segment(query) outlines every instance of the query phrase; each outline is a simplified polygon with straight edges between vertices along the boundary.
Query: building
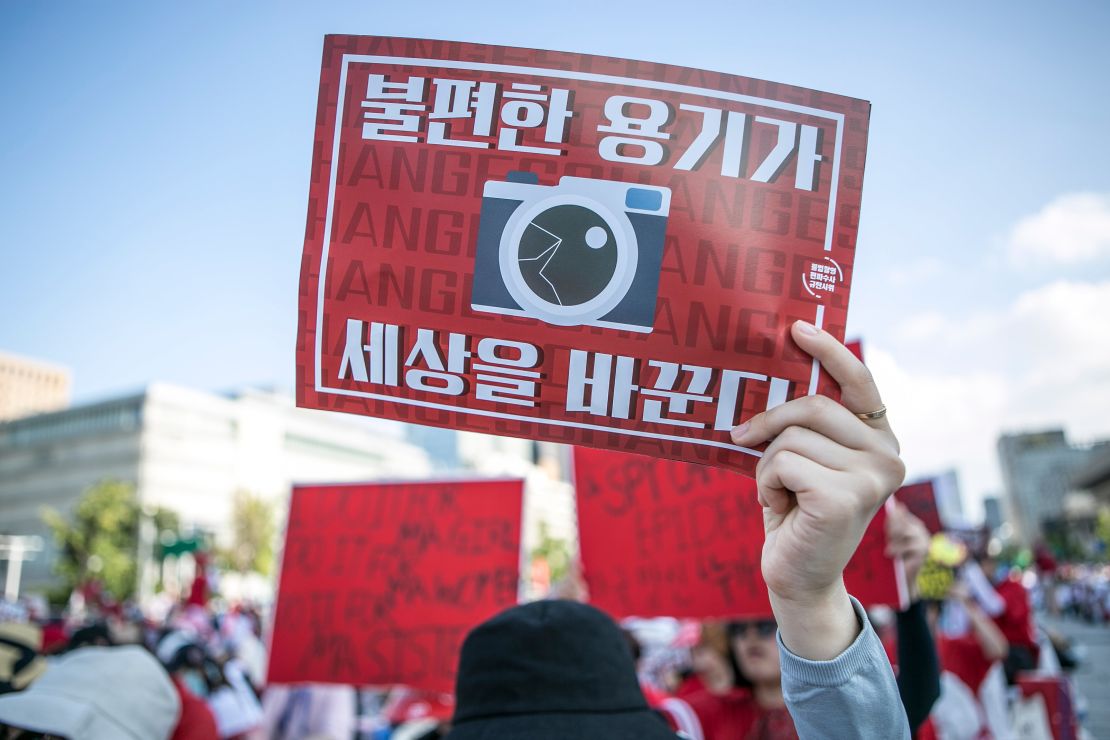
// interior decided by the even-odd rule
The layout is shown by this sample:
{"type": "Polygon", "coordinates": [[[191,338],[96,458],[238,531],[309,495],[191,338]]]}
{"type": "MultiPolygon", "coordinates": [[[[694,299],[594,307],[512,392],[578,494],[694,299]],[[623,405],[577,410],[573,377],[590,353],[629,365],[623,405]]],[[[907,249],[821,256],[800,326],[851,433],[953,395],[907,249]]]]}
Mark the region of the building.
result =
{"type": "Polygon", "coordinates": [[[70,403],[71,375],[67,369],[39,361],[0,352],[0,422],[44,412],[53,411],[64,408],[70,403]]]}
{"type": "Polygon", "coordinates": [[[998,439],[998,451],[1005,491],[1005,502],[1008,521],[1012,523],[1016,539],[1029,546],[1043,536],[1043,523],[1047,520],[1059,520],[1064,516],[1066,496],[1073,487],[1073,477],[1110,448],[1110,440],[1086,445],[1074,445],[1068,442],[1063,430],[1049,430],[1040,432],[1003,435],[998,439]]]}
{"type": "Polygon", "coordinates": [[[984,520],[985,526],[993,533],[998,533],[1004,521],[1002,506],[1002,500],[996,496],[990,496],[983,499],[984,513],[985,517],[984,520]]]}
{"type": "Polygon", "coordinates": [[[1075,490],[1089,493],[1097,504],[1104,507],[1110,506],[1110,446],[1094,455],[1087,465],[1078,471],[1073,478],[1072,486],[1075,490]]]}
{"type": "Polygon", "coordinates": [[[283,504],[294,482],[332,482],[428,476],[432,468],[426,451],[406,441],[404,426],[391,422],[296,408],[291,397],[273,392],[253,391],[220,395],[157,383],[138,393],[0,424],[0,534],[42,536],[47,545],[39,557],[23,564],[23,588],[36,590],[51,583],[54,553],[41,513],[44,506],[68,512],[90,486],[107,479],[133,483],[143,507],[163,506],[178,512],[183,524],[197,527],[226,542],[230,535],[232,502],[236,491],[246,491],[283,504]]]}

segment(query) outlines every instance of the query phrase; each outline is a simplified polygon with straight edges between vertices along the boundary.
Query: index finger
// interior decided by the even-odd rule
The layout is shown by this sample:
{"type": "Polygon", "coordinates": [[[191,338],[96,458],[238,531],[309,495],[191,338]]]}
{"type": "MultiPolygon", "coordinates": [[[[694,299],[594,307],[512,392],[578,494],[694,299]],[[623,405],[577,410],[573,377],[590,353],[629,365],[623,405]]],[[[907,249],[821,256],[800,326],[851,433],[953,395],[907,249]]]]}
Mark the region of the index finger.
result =
{"type": "MultiPolygon", "coordinates": [[[[818,361],[841,388],[841,404],[854,414],[862,414],[877,411],[883,407],[881,396],[870,371],[851,351],[829,333],[804,321],[796,321],[791,328],[791,334],[798,346],[818,361]]],[[[891,430],[888,421],[884,418],[867,420],[868,425],[878,429],[891,430]]]]}
{"type": "Polygon", "coordinates": [[[745,423],[732,429],[731,438],[735,444],[748,447],[774,439],[792,426],[811,430],[846,448],[865,451],[873,444],[875,432],[840,404],[824,396],[814,395],[792,400],[754,416],[745,423]]]}

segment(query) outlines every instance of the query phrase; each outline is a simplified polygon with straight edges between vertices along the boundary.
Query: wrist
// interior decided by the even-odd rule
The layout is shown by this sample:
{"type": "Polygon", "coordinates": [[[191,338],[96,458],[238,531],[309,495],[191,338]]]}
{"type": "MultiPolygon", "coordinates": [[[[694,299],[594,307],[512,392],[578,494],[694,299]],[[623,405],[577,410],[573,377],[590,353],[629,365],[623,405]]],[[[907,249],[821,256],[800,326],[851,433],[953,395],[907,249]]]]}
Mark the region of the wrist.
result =
{"type": "Polygon", "coordinates": [[[834,659],[846,650],[860,634],[862,627],[841,578],[834,583],[820,590],[786,596],[769,591],[771,605],[778,623],[783,644],[795,655],[811,660],[824,661],[834,659]]]}
{"type": "Polygon", "coordinates": [[[781,592],[769,587],[768,592],[773,607],[776,603],[786,608],[804,610],[822,609],[835,602],[839,602],[841,598],[847,598],[847,592],[842,577],[838,577],[835,581],[821,588],[781,592]]]}

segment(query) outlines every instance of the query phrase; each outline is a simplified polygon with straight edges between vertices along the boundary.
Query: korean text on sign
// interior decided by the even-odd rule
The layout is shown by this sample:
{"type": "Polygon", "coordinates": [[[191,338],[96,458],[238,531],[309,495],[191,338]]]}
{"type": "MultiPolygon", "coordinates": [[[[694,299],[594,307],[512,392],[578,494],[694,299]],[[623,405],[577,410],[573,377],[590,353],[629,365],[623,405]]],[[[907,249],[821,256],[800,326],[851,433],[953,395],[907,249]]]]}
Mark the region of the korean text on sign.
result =
{"type": "Polygon", "coordinates": [[[601,57],[415,39],[334,36],[326,39],[300,298],[298,401],[299,405],[455,428],[638,452],[752,472],[761,451],[733,445],[728,429],[753,415],[798,396],[839,390],[788,338],[789,325],[802,318],[843,339],[854,262],[869,107],[864,101],[731,75],[601,57]]]}

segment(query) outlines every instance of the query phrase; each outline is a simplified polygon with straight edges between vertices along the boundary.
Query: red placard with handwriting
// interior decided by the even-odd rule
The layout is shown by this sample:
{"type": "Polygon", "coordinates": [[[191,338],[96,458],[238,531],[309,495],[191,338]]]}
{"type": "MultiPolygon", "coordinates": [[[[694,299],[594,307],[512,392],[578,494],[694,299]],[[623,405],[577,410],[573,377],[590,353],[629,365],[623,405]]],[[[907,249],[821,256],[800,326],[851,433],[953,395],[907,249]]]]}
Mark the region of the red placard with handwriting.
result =
{"type": "Polygon", "coordinates": [[[906,506],[909,511],[922,521],[931,534],[936,534],[944,530],[943,524],[938,504],[934,480],[930,479],[905,485],[899,488],[894,495],[897,500],[906,506]]]}
{"type": "MultiPolygon", "coordinates": [[[[757,617],[772,614],[760,569],[763,534],[762,512],[753,480],[726,470],[640,456],[577,447],[574,454],[581,560],[591,602],[614,616],[670,616],[684,618],[757,617]]],[[[866,606],[884,604],[899,607],[905,598],[900,565],[885,556],[885,509],[879,509],[844,573],[848,591],[866,606]]]]}
{"type": "Polygon", "coordinates": [[[854,261],[870,105],[862,100],[734,75],[617,58],[464,43],[361,36],[327,36],[324,46],[299,305],[298,405],[438,426],[629,451],[724,467],[751,474],[759,452],[732,444],[729,428],[770,407],[810,393],[838,397],[839,389],[788,337],[793,320],[808,320],[843,340],[854,261]]]}
{"type": "Polygon", "coordinates": [[[296,487],[292,495],[274,617],[268,677],[272,683],[320,682],[359,685],[405,685],[436,691],[453,692],[458,652],[466,633],[480,622],[517,602],[523,486],[520,480],[479,480],[469,481],[365,484],[296,487]]]}

